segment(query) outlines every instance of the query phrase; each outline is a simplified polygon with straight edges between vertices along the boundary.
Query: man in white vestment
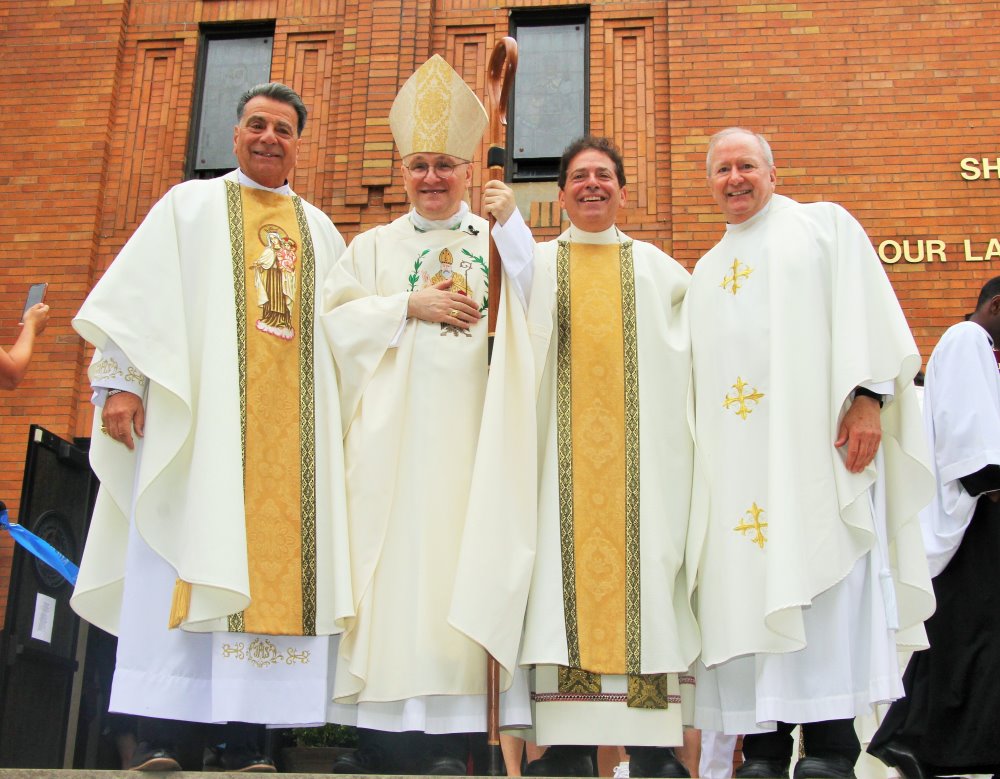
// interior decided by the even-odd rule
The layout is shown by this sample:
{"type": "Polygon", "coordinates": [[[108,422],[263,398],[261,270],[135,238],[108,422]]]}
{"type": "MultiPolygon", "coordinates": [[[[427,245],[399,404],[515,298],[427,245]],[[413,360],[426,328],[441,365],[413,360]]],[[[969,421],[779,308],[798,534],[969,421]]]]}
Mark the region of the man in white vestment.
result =
{"type": "Polygon", "coordinates": [[[468,530],[462,547],[486,594],[454,593],[452,621],[484,644],[503,666],[535,666],[533,697],[535,740],[549,750],[526,768],[528,775],[595,776],[597,744],[626,745],[632,776],[688,776],[669,746],[683,744],[679,680],[698,654],[698,632],[689,602],[684,560],[692,465],[691,441],[685,411],[690,369],[689,338],[680,307],[690,275],[654,245],[630,239],[615,224],[626,199],[624,164],[619,150],[606,138],[583,137],[567,147],[559,166],[559,200],[571,224],[557,240],[537,245],[530,275],[504,263],[522,305],[510,304],[500,322],[482,436],[497,452],[475,478],[485,494],[491,473],[503,485],[468,530]]]}
{"type": "Polygon", "coordinates": [[[1000,276],[984,284],[972,316],[947,330],[931,354],[925,379],[924,420],[934,459],[938,493],[920,516],[937,600],[937,611],[925,624],[931,647],[912,656],[903,679],[907,696],[893,703],[867,750],[910,779],[944,775],[997,774],[1000,770],[1000,613],[1000,569],[996,563],[1000,555],[1000,378],[994,349],[1000,337],[1000,276]]]}
{"type": "Polygon", "coordinates": [[[844,209],[833,203],[801,204],[775,193],[776,173],[770,148],[762,137],[737,127],[713,135],[707,156],[708,186],[727,221],[725,237],[697,263],[687,299],[692,337],[695,456],[689,555],[698,568],[696,601],[703,648],[697,676],[696,726],[732,734],[746,733],[739,777],[787,776],[794,724],[802,724],[805,755],[795,766],[795,777],[851,777],[860,748],[851,720],[877,703],[902,695],[897,656],[898,631],[913,627],[913,642],[923,643],[922,622],[934,609],[917,515],[933,493],[913,382],[921,360],[893,291],[863,228],[844,209]]]}
{"type": "MultiPolygon", "coordinates": [[[[155,205],[85,301],[73,325],[97,350],[90,371],[97,408],[90,460],[101,483],[72,605],[83,618],[120,637],[109,709],[144,716],[133,766],[140,770],[177,770],[174,721],[293,724],[325,721],[331,636],[351,610],[340,419],[332,353],[323,330],[316,325],[323,279],[345,244],[326,215],[293,193],[286,178],[294,166],[307,111],[300,97],[285,85],[270,82],[251,89],[239,100],[233,147],[240,168],[218,179],[180,183],[155,205]]],[[[230,728],[222,766],[230,770],[274,770],[242,737],[230,728]]]]}
{"type": "MultiPolygon", "coordinates": [[[[466,774],[469,733],[486,731],[486,655],[482,646],[447,623],[447,608],[453,587],[477,587],[477,577],[456,580],[459,545],[467,513],[475,512],[469,493],[486,388],[489,231],[487,220],[470,212],[464,198],[473,179],[472,161],[488,121],[483,107],[461,77],[437,54],[410,76],[393,103],[389,121],[401,160],[401,175],[412,210],[389,224],[364,232],[352,241],[327,284],[324,317],[333,346],[340,384],[346,465],[354,607],[339,644],[330,721],[359,726],[359,750],[339,758],[332,768],[338,773],[466,774]]],[[[494,235],[511,230],[514,244],[528,257],[534,245],[507,186],[493,180],[483,187],[483,205],[498,218],[494,235]]],[[[502,695],[501,724],[524,726],[531,718],[524,674],[506,675],[502,687],[514,686],[502,695]]]]}

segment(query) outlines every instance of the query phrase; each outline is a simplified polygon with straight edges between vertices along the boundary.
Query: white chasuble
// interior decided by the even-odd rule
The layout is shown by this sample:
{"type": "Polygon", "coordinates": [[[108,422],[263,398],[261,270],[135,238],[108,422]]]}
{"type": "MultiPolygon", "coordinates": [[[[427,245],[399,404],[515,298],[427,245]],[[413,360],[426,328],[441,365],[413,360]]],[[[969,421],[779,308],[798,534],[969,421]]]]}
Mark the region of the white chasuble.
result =
{"type": "Polygon", "coordinates": [[[491,467],[476,472],[476,489],[488,489],[490,473],[501,474],[504,492],[477,513],[463,547],[486,582],[484,600],[455,592],[452,603],[452,620],[484,643],[503,664],[536,665],[533,696],[536,741],[541,744],[593,743],[676,744],[682,741],[679,673],[686,673],[698,650],[698,634],[689,603],[684,558],[691,471],[691,443],[684,410],[691,361],[681,305],[689,274],[653,245],[632,241],[615,229],[592,235],[573,228],[558,240],[536,246],[536,265],[527,313],[514,300],[500,323],[490,382],[480,454],[491,467]],[[537,429],[536,440],[523,441],[523,429],[537,429]],[[520,653],[516,641],[524,624],[520,653]]]}
{"type": "Polygon", "coordinates": [[[776,194],[767,209],[741,225],[730,226],[724,238],[696,265],[687,299],[692,337],[696,456],[689,553],[698,566],[697,604],[702,635],[696,725],[738,734],[771,728],[775,720],[798,722],[852,717],[901,694],[894,627],[916,628],[916,644],[933,605],[916,515],[928,498],[926,455],[912,379],[921,361],[895,296],[863,230],[851,216],[834,204],[801,205],[776,194]],[[894,397],[882,413],[883,439],[878,459],[861,474],[851,474],[833,443],[854,387],[865,382],[891,382],[894,397]]]}
{"type": "Polygon", "coordinates": [[[151,716],[209,722],[235,720],[281,724],[325,721],[328,639],[350,610],[342,455],[333,357],[322,330],[314,329],[319,283],[344,245],[326,216],[299,198],[239,185],[235,175],[179,185],[158,202],[88,298],[73,325],[99,349],[111,340],[148,379],[145,433],[134,454],[95,431],[90,457],[102,484],[73,605],[82,616],[119,635],[119,653],[112,695],[112,710],[151,716]]]}
{"type": "MultiPolygon", "coordinates": [[[[488,226],[483,218],[466,213],[457,229],[417,230],[408,215],[356,237],[327,282],[324,321],[333,345],[340,380],[345,446],[354,610],[339,643],[331,720],[388,730],[414,729],[435,732],[485,729],[485,652],[481,646],[447,622],[447,610],[453,588],[477,587],[478,581],[457,579],[459,548],[467,515],[480,508],[470,504],[470,479],[475,462],[487,377],[486,305],[488,282],[488,226]],[[405,320],[409,294],[449,278],[452,290],[469,296],[485,316],[469,329],[415,319],[405,320]]],[[[501,721],[522,725],[529,718],[523,678],[506,701],[501,721]]],[[[502,687],[512,684],[507,674],[502,687]]]]}

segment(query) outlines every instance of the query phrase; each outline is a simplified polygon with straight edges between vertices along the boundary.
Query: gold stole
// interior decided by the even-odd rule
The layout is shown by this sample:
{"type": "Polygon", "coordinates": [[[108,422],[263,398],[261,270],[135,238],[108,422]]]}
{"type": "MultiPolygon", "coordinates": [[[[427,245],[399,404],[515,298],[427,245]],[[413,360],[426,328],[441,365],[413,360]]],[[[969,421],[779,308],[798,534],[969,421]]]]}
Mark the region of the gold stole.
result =
{"type": "Polygon", "coordinates": [[[629,674],[629,704],[665,708],[666,680],[640,676],[639,436],[638,367],[632,243],[597,245],[559,242],[557,254],[557,412],[561,546],[569,668],[560,670],[560,688],[566,691],[600,693],[599,674],[629,674]],[[649,693],[649,685],[662,689],[663,695],[649,693]]]}
{"type": "MultiPolygon", "coordinates": [[[[251,604],[245,611],[229,616],[229,631],[278,635],[315,635],[316,582],[315,435],[313,365],[314,277],[314,252],[301,199],[250,188],[226,181],[237,315],[236,342],[239,353],[239,378],[246,532],[251,604]]],[[[176,626],[186,617],[191,585],[178,580],[170,626],[176,626]]]]}

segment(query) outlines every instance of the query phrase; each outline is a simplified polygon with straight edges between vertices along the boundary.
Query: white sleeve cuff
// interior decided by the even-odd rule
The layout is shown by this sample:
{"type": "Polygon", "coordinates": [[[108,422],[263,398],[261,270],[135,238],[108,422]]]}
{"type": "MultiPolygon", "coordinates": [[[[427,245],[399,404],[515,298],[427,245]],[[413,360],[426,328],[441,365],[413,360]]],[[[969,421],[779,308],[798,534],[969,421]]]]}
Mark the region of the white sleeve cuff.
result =
{"type": "MultiPolygon", "coordinates": [[[[398,327],[389,344],[389,348],[397,348],[408,320],[407,311],[407,307],[404,307],[398,327]]],[[[407,305],[408,307],[408,295],[407,297],[407,305]]]]}
{"type": "Polygon", "coordinates": [[[91,370],[93,395],[91,399],[95,406],[103,407],[109,389],[116,389],[130,392],[144,398],[148,379],[131,362],[124,352],[114,342],[109,339],[100,353],[91,370]]]}
{"type": "Polygon", "coordinates": [[[525,309],[527,308],[534,270],[534,239],[519,210],[516,208],[503,226],[498,222],[493,226],[492,234],[505,271],[515,293],[525,309]]]}

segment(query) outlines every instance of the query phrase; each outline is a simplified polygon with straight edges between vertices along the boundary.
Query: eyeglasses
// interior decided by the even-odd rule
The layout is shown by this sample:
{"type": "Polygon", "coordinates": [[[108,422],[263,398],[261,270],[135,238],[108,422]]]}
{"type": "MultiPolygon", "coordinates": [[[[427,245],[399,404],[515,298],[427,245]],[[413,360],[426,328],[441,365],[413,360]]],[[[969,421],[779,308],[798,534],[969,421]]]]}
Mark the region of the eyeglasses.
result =
{"type": "Polygon", "coordinates": [[[415,178],[423,178],[427,176],[428,172],[432,169],[437,177],[443,179],[450,178],[454,173],[456,168],[462,165],[472,164],[468,162],[455,163],[447,162],[438,162],[431,165],[425,162],[417,162],[411,165],[403,164],[415,178]]]}

